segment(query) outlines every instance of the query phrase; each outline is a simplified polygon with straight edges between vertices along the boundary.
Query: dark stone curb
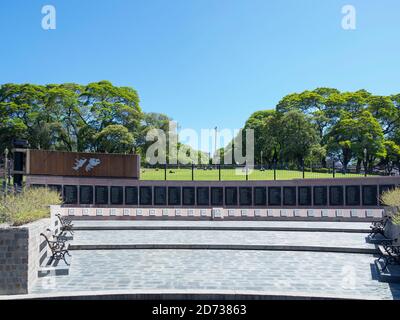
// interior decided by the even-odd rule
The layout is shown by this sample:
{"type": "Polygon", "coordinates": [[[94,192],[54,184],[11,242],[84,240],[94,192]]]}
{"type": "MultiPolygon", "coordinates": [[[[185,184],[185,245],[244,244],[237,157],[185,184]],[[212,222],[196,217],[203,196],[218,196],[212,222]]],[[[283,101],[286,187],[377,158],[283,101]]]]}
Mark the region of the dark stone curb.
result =
{"type": "Polygon", "coordinates": [[[75,244],[71,244],[69,248],[71,250],[137,250],[141,249],[184,250],[239,250],[280,251],[300,251],[323,252],[348,253],[369,254],[376,254],[378,249],[372,248],[331,247],[307,246],[268,245],[248,245],[204,244],[111,244],[103,245],[99,244],[95,245],[75,244]]]}
{"type": "Polygon", "coordinates": [[[266,292],[256,292],[241,290],[189,290],[123,290],[101,291],[69,292],[65,292],[38,294],[32,294],[8,296],[0,296],[0,300],[18,300],[22,299],[37,300],[236,300],[240,301],[253,300],[375,300],[376,298],[372,296],[371,297],[323,295],[318,293],[309,293],[297,292],[293,293],[281,292],[276,293],[266,292]]]}
{"type": "Polygon", "coordinates": [[[210,231],[279,231],[302,232],[311,232],[354,233],[369,233],[372,231],[369,229],[356,229],[334,228],[318,228],[310,227],[312,228],[302,227],[212,227],[190,226],[82,226],[80,227],[74,227],[73,230],[80,231],[95,231],[118,230],[187,230],[210,231]]]}
{"type": "Polygon", "coordinates": [[[375,260],[374,264],[375,264],[379,276],[379,280],[380,282],[393,283],[400,283],[400,266],[398,265],[388,265],[387,269],[383,272],[383,266],[384,266],[382,261],[375,260]]]}

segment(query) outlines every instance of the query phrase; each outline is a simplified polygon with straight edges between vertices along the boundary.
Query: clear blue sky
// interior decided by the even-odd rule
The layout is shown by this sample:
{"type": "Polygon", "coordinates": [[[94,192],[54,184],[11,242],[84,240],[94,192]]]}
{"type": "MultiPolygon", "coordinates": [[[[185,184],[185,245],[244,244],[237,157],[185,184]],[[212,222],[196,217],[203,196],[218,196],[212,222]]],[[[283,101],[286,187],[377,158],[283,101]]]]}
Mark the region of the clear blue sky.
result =
{"type": "Polygon", "coordinates": [[[38,84],[72,82],[84,84],[105,79],[122,86],[131,86],[138,90],[143,110],[166,113],[178,121],[183,128],[212,128],[216,125],[221,128],[240,128],[251,113],[257,110],[273,108],[283,95],[321,86],[328,86],[350,91],[364,88],[376,94],[386,95],[400,92],[400,1],[396,0],[148,0],[28,0],[2,0],[0,7],[1,56],[0,83],[12,82],[19,83],[29,82],[38,84]],[[346,31],[341,28],[341,7],[347,3],[357,8],[357,31],[346,31]],[[53,4],[57,10],[57,30],[45,31],[41,28],[41,7],[47,4],[53,4]]]}

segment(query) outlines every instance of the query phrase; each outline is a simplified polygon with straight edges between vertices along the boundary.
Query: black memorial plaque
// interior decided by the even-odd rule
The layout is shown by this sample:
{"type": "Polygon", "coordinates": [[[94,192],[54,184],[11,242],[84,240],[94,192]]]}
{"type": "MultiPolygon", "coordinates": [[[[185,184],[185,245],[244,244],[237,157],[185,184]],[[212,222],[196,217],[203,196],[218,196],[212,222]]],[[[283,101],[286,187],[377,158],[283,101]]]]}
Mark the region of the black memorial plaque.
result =
{"type": "Polygon", "coordinates": [[[327,187],[325,186],[316,186],[314,187],[313,188],[313,202],[314,206],[327,206],[327,187]]]}
{"type": "Polygon", "coordinates": [[[154,187],[154,205],[166,205],[167,203],[167,188],[165,187],[154,187]]]}
{"type": "Polygon", "coordinates": [[[140,192],[139,190],[140,196],[140,205],[152,205],[152,188],[147,186],[145,187],[140,187],[140,192]]]}
{"type": "Polygon", "coordinates": [[[223,188],[221,187],[211,187],[211,204],[214,206],[222,206],[223,204],[223,188]]]}
{"type": "Polygon", "coordinates": [[[61,196],[62,191],[62,187],[61,185],[57,185],[51,184],[52,185],[48,185],[48,188],[53,191],[55,191],[59,193],[61,196]]]}
{"type": "Polygon", "coordinates": [[[347,186],[345,187],[346,193],[346,205],[349,206],[359,206],[360,204],[360,186],[347,186]]]}
{"type": "Polygon", "coordinates": [[[37,189],[40,188],[46,188],[46,185],[44,184],[31,184],[30,187],[33,188],[37,189]]]}
{"type": "Polygon", "coordinates": [[[95,189],[95,204],[102,205],[107,205],[108,203],[108,187],[106,186],[96,186],[95,189]]]}
{"type": "Polygon", "coordinates": [[[110,200],[111,204],[116,205],[122,205],[123,203],[123,187],[117,186],[112,186],[110,189],[110,200]]]}
{"type": "Polygon", "coordinates": [[[363,205],[368,206],[377,206],[378,204],[378,189],[376,185],[365,185],[363,186],[362,187],[362,201],[363,205]]]}
{"type": "Polygon", "coordinates": [[[225,205],[230,206],[237,206],[237,188],[235,187],[226,187],[225,190],[225,205]]]}
{"type": "Polygon", "coordinates": [[[205,206],[209,206],[209,188],[207,187],[198,187],[197,190],[197,205],[205,206]]]}
{"type": "MultiPolygon", "coordinates": [[[[379,185],[379,200],[381,196],[384,192],[395,189],[395,185],[379,185]]],[[[380,199],[379,202],[381,206],[383,204],[380,199]]]]}
{"type": "Polygon", "coordinates": [[[195,188],[193,187],[183,187],[182,189],[183,201],[183,205],[188,206],[194,206],[195,204],[195,188]]]}
{"type": "Polygon", "coordinates": [[[138,203],[138,188],[136,187],[125,187],[125,204],[128,205],[137,205],[138,203]]]}
{"type": "Polygon", "coordinates": [[[298,187],[298,197],[299,205],[302,206],[311,206],[311,187],[298,187]]]}
{"type": "Polygon", "coordinates": [[[266,192],[266,187],[255,187],[254,190],[254,205],[257,206],[266,206],[266,199],[267,201],[266,192]]]}
{"type": "Polygon", "coordinates": [[[181,205],[181,188],[179,187],[168,187],[168,205],[174,206],[178,206],[181,205]]]}
{"type": "Polygon", "coordinates": [[[77,186],[69,185],[65,185],[64,188],[64,195],[63,193],[64,203],[67,204],[77,204],[78,202],[78,190],[77,186]]]}
{"type": "Polygon", "coordinates": [[[252,188],[250,187],[240,187],[239,190],[239,202],[241,206],[251,206],[252,204],[252,188]]]}
{"type": "Polygon", "coordinates": [[[93,186],[80,186],[79,189],[79,203],[81,204],[88,205],[93,204],[93,186]]]}
{"type": "Polygon", "coordinates": [[[282,205],[281,192],[281,187],[269,187],[268,190],[268,204],[271,206],[280,206],[282,205]]]}
{"type": "Polygon", "coordinates": [[[296,187],[284,187],[283,190],[283,202],[285,206],[296,206],[296,187]]]}
{"type": "Polygon", "coordinates": [[[343,206],[344,202],[343,191],[343,186],[330,186],[329,189],[329,202],[331,206],[343,206]]]}

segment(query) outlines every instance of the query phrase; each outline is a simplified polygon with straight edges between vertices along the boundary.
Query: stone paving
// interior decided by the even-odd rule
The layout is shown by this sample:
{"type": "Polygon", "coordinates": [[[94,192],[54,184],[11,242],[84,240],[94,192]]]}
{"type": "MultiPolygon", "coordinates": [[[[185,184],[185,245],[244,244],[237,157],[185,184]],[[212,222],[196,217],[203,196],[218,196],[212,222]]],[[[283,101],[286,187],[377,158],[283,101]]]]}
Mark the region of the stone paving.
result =
{"type": "MultiPolygon", "coordinates": [[[[79,292],[86,291],[143,291],[184,290],[210,292],[232,290],[257,292],[272,295],[292,295],[322,297],[341,297],[379,299],[400,299],[400,284],[379,283],[374,261],[378,258],[370,254],[294,251],[230,250],[189,250],[137,249],[135,250],[71,250],[71,264],[68,275],[60,276],[47,276],[38,279],[30,293],[34,294],[79,292]]],[[[71,244],[89,245],[146,244],[240,244],[359,248],[375,248],[366,242],[367,234],[361,231],[369,228],[370,223],[338,222],[257,221],[74,221],[74,226],[85,227],[108,226],[112,227],[147,226],[172,226],[229,227],[328,228],[331,232],[301,231],[186,230],[75,230],[71,244]],[[348,229],[361,232],[332,232],[334,229],[348,229]]]]}
{"type": "Polygon", "coordinates": [[[375,258],[372,255],[310,252],[233,251],[183,250],[105,250],[103,251],[73,251],[69,275],[63,276],[39,278],[30,293],[55,293],[77,291],[118,290],[147,290],[180,289],[205,290],[251,290],[270,293],[307,294],[323,297],[342,297],[384,299],[400,299],[400,284],[391,284],[378,282],[373,264],[375,258]]]}
{"type": "Polygon", "coordinates": [[[229,228],[242,227],[257,227],[264,228],[262,227],[279,228],[316,228],[337,229],[364,230],[369,229],[371,222],[319,222],[297,221],[190,221],[168,220],[145,220],[125,221],[109,220],[105,221],[81,220],[75,220],[73,223],[75,227],[136,227],[156,227],[160,226],[175,227],[225,227],[229,228]]]}
{"type": "Polygon", "coordinates": [[[349,248],[369,248],[374,249],[375,245],[366,242],[367,235],[363,233],[309,232],[272,231],[231,231],[209,230],[126,230],[111,231],[103,230],[101,231],[75,231],[74,237],[70,244],[75,245],[113,245],[136,244],[195,244],[256,245],[310,246],[349,248]]]}

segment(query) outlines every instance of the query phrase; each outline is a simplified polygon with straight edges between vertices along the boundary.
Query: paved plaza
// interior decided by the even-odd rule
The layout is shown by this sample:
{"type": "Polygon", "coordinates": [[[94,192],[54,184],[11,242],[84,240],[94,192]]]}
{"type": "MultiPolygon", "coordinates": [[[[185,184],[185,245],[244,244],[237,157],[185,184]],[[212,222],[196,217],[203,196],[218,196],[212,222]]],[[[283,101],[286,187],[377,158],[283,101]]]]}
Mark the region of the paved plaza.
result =
{"type": "Polygon", "coordinates": [[[365,240],[370,223],[334,222],[304,222],[204,221],[74,221],[75,226],[85,230],[75,230],[70,246],[86,245],[88,250],[71,250],[70,266],[67,275],[49,276],[40,277],[31,290],[31,294],[52,294],[86,292],[94,294],[98,292],[160,292],[185,290],[192,293],[201,292],[217,293],[230,291],[241,292],[249,291],[268,296],[281,296],[377,299],[400,299],[400,284],[391,284],[379,282],[374,262],[378,257],[367,253],[358,253],[324,252],[281,250],[277,251],[263,250],[231,250],[141,249],[97,250],[95,245],[155,244],[215,244],[228,246],[237,244],[258,245],[279,245],[313,247],[329,247],[372,250],[376,247],[365,240]],[[234,230],[242,227],[276,227],[278,231],[242,230],[234,230]],[[186,230],[193,226],[209,228],[204,230],[186,230]],[[146,230],[146,226],[160,228],[155,230],[146,230]],[[293,231],[279,231],[280,228],[287,228],[293,231]],[[168,230],[168,227],[177,227],[179,230],[168,230]],[[314,231],[323,228],[330,232],[314,231]],[[99,226],[105,230],[96,230],[99,226]],[[138,229],[129,230],[130,226],[138,229]],[[222,227],[228,230],[218,230],[222,227]]]}
{"type": "Polygon", "coordinates": [[[91,250],[72,252],[72,264],[68,276],[46,277],[40,278],[31,293],[55,293],[77,291],[129,290],[158,290],[189,289],[194,291],[201,290],[251,290],[271,294],[314,295],[322,297],[338,297],[382,299],[400,298],[400,285],[392,285],[378,282],[373,267],[374,257],[370,255],[332,253],[298,252],[189,250],[91,250]]]}

